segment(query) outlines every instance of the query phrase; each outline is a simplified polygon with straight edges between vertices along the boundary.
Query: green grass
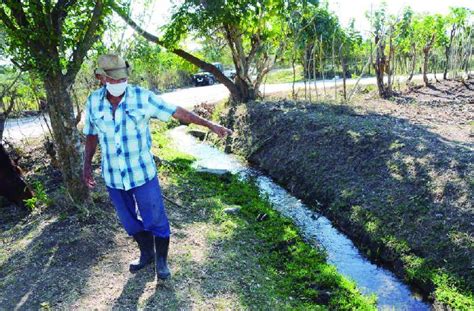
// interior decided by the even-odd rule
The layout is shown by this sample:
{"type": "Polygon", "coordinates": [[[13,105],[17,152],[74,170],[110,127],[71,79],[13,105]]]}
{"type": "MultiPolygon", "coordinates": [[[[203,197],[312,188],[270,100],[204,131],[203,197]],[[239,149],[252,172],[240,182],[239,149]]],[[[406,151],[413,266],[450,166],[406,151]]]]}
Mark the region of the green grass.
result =
{"type": "MultiPolygon", "coordinates": [[[[389,235],[384,232],[381,220],[376,217],[373,213],[364,209],[357,205],[351,206],[351,220],[355,223],[359,224],[364,230],[373,240],[382,242],[391,253],[402,261],[405,271],[405,278],[408,282],[417,284],[427,288],[434,287],[434,295],[438,301],[442,302],[449,306],[455,310],[474,310],[474,294],[468,290],[466,284],[458,277],[452,275],[444,269],[440,268],[435,268],[431,262],[414,254],[407,241],[401,240],[392,235],[389,235]]],[[[331,208],[338,208],[335,203],[331,208]]],[[[379,254],[371,254],[377,257],[379,254]]],[[[376,253],[379,249],[373,251],[376,253]]]]}
{"type": "Polygon", "coordinates": [[[232,175],[219,176],[197,172],[191,168],[192,158],[188,155],[177,152],[171,148],[169,140],[164,133],[167,127],[162,126],[152,131],[155,144],[160,146],[157,152],[164,164],[159,170],[177,184],[188,184],[198,188],[192,193],[188,191],[181,196],[199,197],[200,206],[210,211],[210,221],[219,225],[219,230],[210,231],[208,239],[229,241],[244,236],[253,236],[258,250],[257,257],[262,270],[268,279],[268,283],[274,283],[278,285],[271,288],[264,285],[258,290],[268,291],[267,295],[277,295],[282,300],[291,304],[291,309],[306,310],[336,309],[341,310],[375,310],[375,296],[368,297],[361,295],[353,282],[340,275],[332,265],[327,264],[324,251],[313,247],[303,241],[297,229],[290,220],[281,216],[271,206],[268,200],[262,197],[254,181],[243,181],[232,175]],[[237,215],[224,214],[223,209],[230,206],[238,206],[242,208],[237,215]],[[267,214],[267,220],[257,222],[257,216],[267,214]]]}
{"type": "MultiPolygon", "coordinates": [[[[293,82],[293,70],[290,68],[286,69],[283,69],[270,71],[267,76],[265,82],[269,84],[280,83],[288,83],[293,82]]],[[[296,66],[295,68],[296,74],[295,78],[296,82],[301,81],[303,81],[303,67],[301,66],[296,66]]]]}

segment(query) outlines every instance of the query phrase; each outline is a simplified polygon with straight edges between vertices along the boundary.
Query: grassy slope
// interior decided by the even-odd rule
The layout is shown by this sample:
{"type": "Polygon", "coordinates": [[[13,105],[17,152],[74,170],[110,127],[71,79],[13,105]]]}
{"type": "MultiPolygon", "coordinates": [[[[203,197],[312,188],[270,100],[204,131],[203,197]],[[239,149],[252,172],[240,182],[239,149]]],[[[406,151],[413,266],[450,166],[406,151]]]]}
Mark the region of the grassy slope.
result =
{"type": "Polygon", "coordinates": [[[324,212],[359,244],[371,258],[385,261],[410,282],[433,294],[436,300],[457,309],[474,308],[471,263],[473,248],[469,235],[472,226],[469,207],[472,202],[472,162],[472,154],[447,144],[421,127],[410,126],[404,120],[376,115],[359,115],[349,107],[321,104],[315,105],[283,101],[276,103],[251,103],[237,109],[234,128],[237,132],[237,137],[233,142],[233,151],[240,153],[296,194],[311,203],[316,200],[322,203],[324,212]]]}

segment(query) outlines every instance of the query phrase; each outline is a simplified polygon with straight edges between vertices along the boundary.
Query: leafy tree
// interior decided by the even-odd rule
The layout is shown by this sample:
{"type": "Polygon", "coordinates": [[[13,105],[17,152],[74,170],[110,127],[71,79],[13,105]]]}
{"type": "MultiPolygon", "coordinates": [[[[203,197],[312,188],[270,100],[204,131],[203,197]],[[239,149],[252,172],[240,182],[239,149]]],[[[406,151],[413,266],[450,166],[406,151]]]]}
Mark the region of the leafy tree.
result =
{"type": "Polygon", "coordinates": [[[431,50],[435,44],[438,45],[443,39],[445,35],[445,24],[443,16],[436,14],[434,15],[425,15],[418,19],[416,19],[414,24],[415,38],[421,45],[424,58],[423,61],[423,80],[426,86],[429,85],[429,81],[427,77],[428,69],[428,64],[431,50]]]}
{"type": "Polygon", "coordinates": [[[186,0],[177,6],[170,24],[166,27],[165,36],[161,39],[145,31],[130,18],[123,6],[114,5],[114,10],[133,28],[149,40],[165,47],[169,50],[197,66],[210,72],[222,83],[228,88],[233,99],[237,101],[247,101],[259,97],[259,87],[264,77],[270,70],[284,47],[287,21],[292,11],[308,1],[284,0],[248,0],[236,1],[214,0],[186,0]],[[223,74],[213,65],[179,48],[179,44],[188,34],[211,38],[219,35],[225,40],[232,53],[232,58],[237,75],[233,82],[223,74]]]}
{"type": "Polygon", "coordinates": [[[144,80],[147,84],[148,88],[156,91],[185,85],[191,83],[191,74],[196,71],[196,67],[178,56],[166,51],[161,47],[148,41],[136,33],[133,42],[127,51],[126,57],[133,65],[131,80],[140,80],[139,82],[144,80]]]}
{"type": "Polygon", "coordinates": [[[466,8],[458,7],[450,7],[450,13],[446,16],[446,20],[447,26],[449,30],[449,39],[445,35],[441,43],[445,50],[445,64],[443,76],[443,79],[447,79],[447,75],[450,62],[451,51],[454,39],[457,33],[462,32],[466,26],[470,15],[470,10],[466,8]]]}
{"type": "Polygon", "coordinates": [[[376,75],[376,79],[379,95],[379,96],[384,98],[392,96],[390,89],[391,88],[387,89],[384,83],[384,73],[387,67],[386,44],[387,34],[389,26],[387,22],[388,17],[386,11],[386,3],[382,3],[380,7],[374,11],[374,15],[370,16],[372,26],[374,33],[373,33],[376,52],[375,55],[375,62],[372,64],[374,68],[376,75]]]}
{"type": "Polygon", "coordinates": [[[327,7],[309,4],[294,13],[291,21],[289,22],[293,40],[294,48],[299,55],[299,59],[304,69],[304,76],[307,78],[315,78],[315,75],[320,74],[324,69],[324,60],[331,57],[331,47],[335,41],[340,42],[343,35],[343,31],[335,14],[330,12],[327,7]],[[315,68],[316,63],[319,59],[319,69],[315,68]]]}
{"type": "Polygon", "coordinates": [[[342,32],[340,37],[339,58],[340,63],[342,68],[343,86],[343,96],[345,101],[347,98],[346,81],[348,70],[348,63],[355,62],[357,55],[358,50],[361,45],[363,41],[361,36],[359,32],[355,30],[354,21],[352,21],[347,29],[342,32]]]}
{"type": "Polygon", "coordinates": [[[104,28],[103,18],[108,13],[106,0],[59,0],[55,1],[45,0],[4,0],[0,5],[0,20],[3,24],[6,35],[6,50],[11,59],[18,67],[35,73],[42,79],[47,97],[47,109],[50,116],[51,124],[59,162],[66,187],[72,198],[77,202],[81,202],[88,197],[88,191],[81,178],[82,164],[80,136],[76,126],[78,121],[74,113],[70,90],[85,58],[88,51],[99,38],[104,28]]]}

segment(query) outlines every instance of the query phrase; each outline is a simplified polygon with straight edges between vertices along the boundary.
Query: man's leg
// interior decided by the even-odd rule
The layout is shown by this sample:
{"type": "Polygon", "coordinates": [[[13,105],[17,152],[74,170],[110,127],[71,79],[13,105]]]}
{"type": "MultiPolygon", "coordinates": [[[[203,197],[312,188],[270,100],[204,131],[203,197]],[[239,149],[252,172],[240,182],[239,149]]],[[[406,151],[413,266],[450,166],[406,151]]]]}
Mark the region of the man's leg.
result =
{"type": "Polygon", "coordinates": [[[117,214],[124,228],[129,235],[132,236],[136,234],[145,230],[142,222],[137,218],[136,207],[136,203],[131,193],[124,190],[111,188],[107,187],[108,192],[114,206],[117,214]]]}
{"type": "Polygon", "coordinates": [[[140,250],[140,257],[130,263],[130,272],[135,272],[143,268],[147,265],[153,262],[155,256],[154,247],[154,241],[152,233],[148,231],[145,231],[143,224],[138,218],[136,210],[136,203],[132,193],[128,191],[117,189],[107,188],[111,199],[121,222],[128,234],[134,238],[138,245],[140,250]]]}
{"type": "Polygon", "coordinates": [[[170,228],[163,201],[157,176],[154,179],[139,187],[133,189],[133,193],[141,215],[145,229],[151,231],[154,235],[156,259],[156,272],[159,279],[166,279],[170,277],[170,272],[167,265],[167,259],[169,244],[170,228]]]}

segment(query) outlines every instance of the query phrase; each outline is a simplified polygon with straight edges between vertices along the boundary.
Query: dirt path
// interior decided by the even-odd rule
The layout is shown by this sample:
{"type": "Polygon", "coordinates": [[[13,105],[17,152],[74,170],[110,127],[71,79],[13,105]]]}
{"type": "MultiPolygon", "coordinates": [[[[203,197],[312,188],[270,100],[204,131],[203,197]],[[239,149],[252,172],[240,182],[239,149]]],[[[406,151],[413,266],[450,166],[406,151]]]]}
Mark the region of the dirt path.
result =
{"type": "MultiPolygon", "coordinates": [[[[91,269],[92,273],[76,302],[66,302],[62,305],[78,310],[83,310],[93,306],[98,309],[130,310],[135,309],[173,310],[246,309],[248,302],[241,301],[243,295],[253,296],[250,300],[258,300],[262,306],[267,305],[271,308],[276,308],[278,302],[251,290],[254,285],[263,281],[258,274],[258,264],[253,256],[248,256],[244,266],[239,258],[244,254],[256,253],[249,243],[235,244],[220,240],[221,229],[218,224],[209,224],[205,207],[198,204],[193,205],[177,200],[186,207],[185,211],[168,203],[168,211],[173,233],[170,247],[169,262],[173,275],[172,280],[156,282],[153,269],[149,267],[140,273],[132,274],[128,273],[128,263],[138,255],[134,242],[120,230],[114,237],[114,246],[91,269]],[[209,238],[215,236],[215,241],[209,238]],[[235,256],[239,260],[232,260],[235,256]]],[[[162,185],[168,195],[180,190],[162,180],[162,185]]]]}
{"type": "Polygon", "coordinates": [[[141,309],[168,310],[248,309],[249,305],[257,302],[263,308],[275,309],[282,303],[259,288],[261,283],[272,286],[261,272],[258,265],[254,243],[248,243],[255,237],[247,236],[226,239],[226,228],[217,223],[210,223],[205,199],[199,198],[194,204],[180,201],[178,193],[184,190],[170,183],[164,175],[161,181],[165,193],[184,205],[185,209],[169,204],[167,206],[173,234],[170,248],[169,261],[173,276],[170,281],[156,283],[152,266],[134,275],[128,272],[128,263],[139,255],[133,240],[128,237],[117,222],[112,208],[104,195],[97,195],[96,201],[102,211],[93,217],[95,221],[85,225],[74,218],[52,216],[55,212],[51,209],[32,215],[25,221],[16,224],[13,220],[14,208],[3,208],[2,213],[2,246],[0,266],[0,309],[13,310],[23,310],[45,308],[76,310],[128,310],[141,309]]]}
{"type": "Polygon", "coordinates": [[[28,146],[24,153],[20,164],[28,171],[27,176],[39,180],[49,189],[53,200],[61,206],[39,207],[29,215],[22,215],[14,206],[3,206],[0,211],[0,310],[208,310],[247,310],[253,308],[270,310],[279,309],[290,309],[301,303],[287,296],[283,297],[279,294],[275,276],[263,270],[258,257],[270,250],[262,251],[262,243],[251,229],[240,228],[224,217],[216,222],[215,208],[226,208],[225,203],[213,199],[215,192],[190,182],[184,175],[175,176],[164,169],[160,174],[160,182],[164,193],[183,207],[166,204],[172,229],[169,262],[173,275],[171,280],[157,283],[151,266],[136,274],[129,273],[127,264],[138,256],[138,250],[133,239],[129,238],[119,224],[99,176],[95,176],[99,184],[93,194],[95,207],[88,207],[90,215],[86,216],[74,210],[62,193],[53,189],[59,189],[60,179],[48,159],[42,156],[41,142],[34,146],[28,146]]]}

